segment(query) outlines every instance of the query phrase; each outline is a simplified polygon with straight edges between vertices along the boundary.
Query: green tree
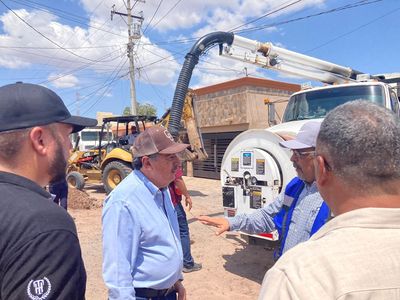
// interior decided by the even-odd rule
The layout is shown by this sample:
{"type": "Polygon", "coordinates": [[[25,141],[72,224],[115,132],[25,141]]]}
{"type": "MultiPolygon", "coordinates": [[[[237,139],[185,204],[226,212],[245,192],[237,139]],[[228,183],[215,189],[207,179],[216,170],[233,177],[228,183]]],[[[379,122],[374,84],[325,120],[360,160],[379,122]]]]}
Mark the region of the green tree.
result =
{"type": "Polygon", "coordinates": [[[142,104],[138,103],[138,107],[137,111],[138,115],[143,115],[156,116],[157,114],[157,109],[154,105],[147,103],[142,104]]]}
{"type": "Polygon", "coordinates": [[[128,106],[124,108],[123,113],[124,117],[126,115],[131,115],[130,106],[129,108],[128,106]]]}
{"type": "MultiPolygon", "coordinates": [[[[141,115],[156,116],[157,114],[157,109],[154,105],[147,103],[143,103],[145,104],[138,103],[137,111],[137,115],[141,115]]],[[[130,107],[125,107],[123,111],[123,115],[131,115],[131,112],[130,107]]]]}

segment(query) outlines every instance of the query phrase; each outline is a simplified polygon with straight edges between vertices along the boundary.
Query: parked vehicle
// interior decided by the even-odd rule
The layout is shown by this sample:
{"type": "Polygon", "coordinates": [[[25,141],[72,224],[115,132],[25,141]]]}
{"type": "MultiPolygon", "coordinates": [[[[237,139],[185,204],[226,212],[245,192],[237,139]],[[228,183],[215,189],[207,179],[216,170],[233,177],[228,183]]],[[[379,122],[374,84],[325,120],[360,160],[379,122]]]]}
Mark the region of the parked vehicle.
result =
{"type": "MultiPolygon", "coordinates": [[[[270,203],[296,174],[290,159],[290,152],[286,149],[279,146],[279,142],[294,137],[305,122],[312,119],[323,119],[328,112],[340,104],[357,99],[374,102],[391,110],[399,115],[399,90],[400,74],[385,74],[369,75],[351,68],[342,66],[275,46],[271,43],[262,43],[225,32],[215,32],[207,35],[198,40],[187,55],[179,77],[171,110],[170,131],[173,136],[177,136],[179,119],[182,113],[184,94],[188,87],[193,70],[201,55],[211,47],[219,44],[220,55],[262,67],[322,82],[327,86],[306,89],[291,95],[281,124],[264,129],[250,129],[238,135],[230,144],[226,150],[221,164],[221,180],[224,212],[226,216],[233,216],[240,213],[249,213],[270,203]]],[[[258,237],[270,240],[278,240],[278,234],[274,232],[257,235],[258,237]]],[[[269,109],[269,121],[271,125],[277,123],[274,119],[274,103],[268,103],[269,109]]]]}

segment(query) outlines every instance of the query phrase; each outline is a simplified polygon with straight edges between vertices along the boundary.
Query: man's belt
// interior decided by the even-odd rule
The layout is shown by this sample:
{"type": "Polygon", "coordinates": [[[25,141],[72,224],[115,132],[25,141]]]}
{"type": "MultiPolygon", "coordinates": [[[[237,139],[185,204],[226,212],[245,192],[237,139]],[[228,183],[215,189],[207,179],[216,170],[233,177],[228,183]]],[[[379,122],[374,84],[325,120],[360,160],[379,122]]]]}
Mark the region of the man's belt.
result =
{"type": "Polygon", "coordinates": [[[161,297],[171,293],[171,292],[175,290],[171,288],[169,289],[165,289],[159,290],[148,288],[135,288],[135,292],[136,296],[146,298],[161,297]]]}

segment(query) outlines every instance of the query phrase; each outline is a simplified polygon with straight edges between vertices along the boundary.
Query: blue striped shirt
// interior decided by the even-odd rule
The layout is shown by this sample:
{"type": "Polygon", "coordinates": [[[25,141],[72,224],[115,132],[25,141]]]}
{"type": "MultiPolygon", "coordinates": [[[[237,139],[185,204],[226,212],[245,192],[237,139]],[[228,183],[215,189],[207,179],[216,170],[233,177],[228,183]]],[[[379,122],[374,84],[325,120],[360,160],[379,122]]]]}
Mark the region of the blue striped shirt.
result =
{"type": "Polygon", "coordinates": [[[168,189],[159,189],[152,183],[139,171],[135,170],[120,183],[108,197],[105,202],[102,219],[103,225],[103,278],[109,290],[109,299],[135,299],[134,287],[161,289],[170,288],[177,280],[182,278],[182,251],[180,242],[179,229],[176,213],[171,201],[168,189]]]}
{"type": "MultiPolygon", "coordinates": [[[[311,185],[305,184],[305,187],[300,194],[298,200],[294,209],[283,251],[283,253],[301,242],[307,241],[310,237],[311,230],[316,217],[323,202],[323,200],[317,189],[316,183],[314,181],[311,185]]],[[[273,202],[263,208],[257,209],[253,214],[240,214],[234,217],[228,219],[230,226],[230,230],[239,230],[250,234],[254,234],[266,232],[270,232],[275,230],[275,225],[273,221],[274,216],[281,210],[284,199],[284,192],[283,190],[273,202]]]]}

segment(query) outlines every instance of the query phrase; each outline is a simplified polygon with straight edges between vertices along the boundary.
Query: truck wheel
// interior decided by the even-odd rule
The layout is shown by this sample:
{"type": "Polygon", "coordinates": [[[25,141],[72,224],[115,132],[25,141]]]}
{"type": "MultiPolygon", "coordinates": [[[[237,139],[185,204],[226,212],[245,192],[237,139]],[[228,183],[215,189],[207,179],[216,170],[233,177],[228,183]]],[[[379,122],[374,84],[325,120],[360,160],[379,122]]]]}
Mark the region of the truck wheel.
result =
{"type": "Polygon", "coordinates": [[[79,172],[73,171],[69,173],[68,173],[66,177],[66,178],[68,185],[73,187],[79,190],[81,190],[84,188],[85,184],[85,180],[83,176],[79,172]]]}
{"type": "Polygon", "coordinates": [[[132,172],[132,168],[127,164],[122,162],[116,161],[112,161],[106,165],[103,171],[102,178],[103,185],[106,192],[108,194],[128,175],[132,172]]]}

